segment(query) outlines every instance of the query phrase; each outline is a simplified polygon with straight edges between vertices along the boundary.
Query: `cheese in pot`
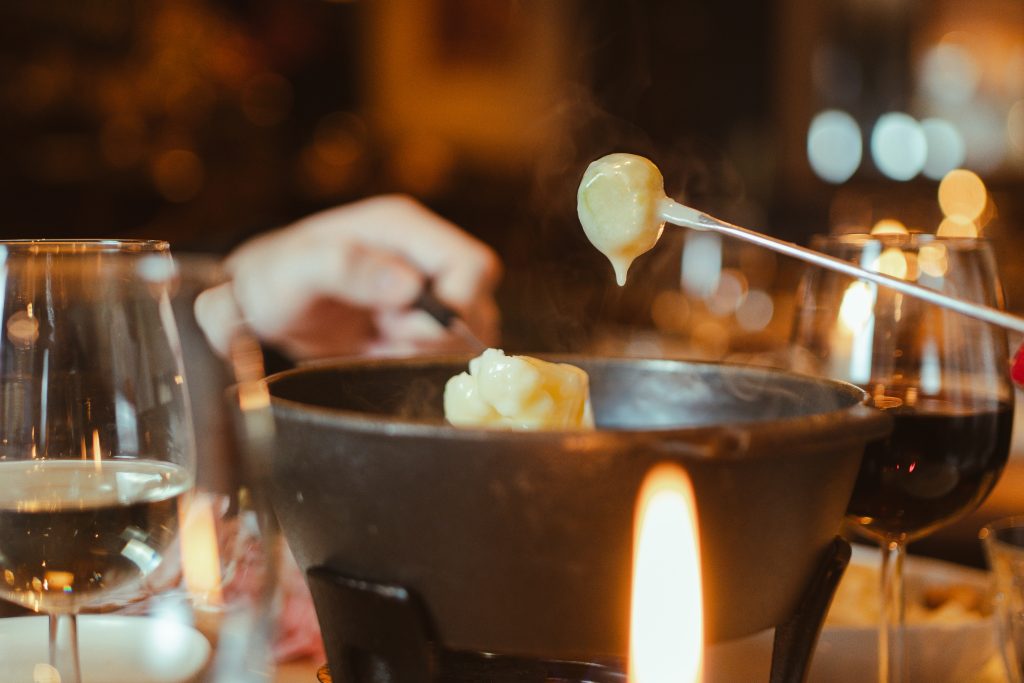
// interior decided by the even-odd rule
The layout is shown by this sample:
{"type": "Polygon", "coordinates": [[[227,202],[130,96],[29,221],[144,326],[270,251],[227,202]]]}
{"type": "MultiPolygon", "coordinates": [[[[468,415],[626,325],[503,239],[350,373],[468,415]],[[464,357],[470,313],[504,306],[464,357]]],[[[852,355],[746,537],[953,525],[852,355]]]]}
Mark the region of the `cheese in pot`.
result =
{"type": "Polygon", "coordinates": [[[453,377],[446,384],[444,395],[445,418],[453,425],[467,427],[474,426],[527,429],[590,429],[594,426],[589,397],[589,380],[585,371],[569,364],[549,362],[526,356],[510,356],[498,349],[488,349],[469,362],[469,370],[453,377]]]}

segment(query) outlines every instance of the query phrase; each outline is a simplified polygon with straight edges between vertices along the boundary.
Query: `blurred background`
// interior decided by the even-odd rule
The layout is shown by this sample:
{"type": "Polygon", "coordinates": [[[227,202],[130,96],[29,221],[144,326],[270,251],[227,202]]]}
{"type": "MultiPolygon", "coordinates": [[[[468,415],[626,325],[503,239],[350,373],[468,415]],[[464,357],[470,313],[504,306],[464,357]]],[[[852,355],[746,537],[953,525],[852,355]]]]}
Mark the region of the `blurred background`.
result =
{"type": "Polygon", "coordinates": [[[591,350],[720,358],[765,351],[785,342],[800,264],[714,237],[670,229],[659,248],[639,260],[625,289],[615,288],[610,267],[586,242],[575,215],[576,184],[589,161],[614,150],[645,154],[663,170],[669,195],[722,218],[800,243],[821,232],[865,232],[896,221],[910,230],[986,236],[996,242],[1011,308],[1024,308],[1024,6],[1020,0],[789,0],[647,1],[579,0],[222,0],[51,0],[45,3],[0,2],[0,181],[4,238],[36,236],[165,238],[179,250],[226,251],[246,238],[320,209],[380,192],[407,192],[497,248],[509,269],[501,291],[508,349],[591,350]]]}

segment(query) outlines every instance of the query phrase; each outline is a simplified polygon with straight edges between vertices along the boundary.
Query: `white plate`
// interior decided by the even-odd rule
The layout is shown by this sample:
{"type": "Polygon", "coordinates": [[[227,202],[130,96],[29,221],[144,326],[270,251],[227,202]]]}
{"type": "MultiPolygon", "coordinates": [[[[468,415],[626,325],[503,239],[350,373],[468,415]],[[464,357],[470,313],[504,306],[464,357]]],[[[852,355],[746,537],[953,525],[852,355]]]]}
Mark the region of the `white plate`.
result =
{"type": "MultiPolygon", "coordinates": [[[[189,626],[170,620],[138,616],[84,615],[78,618],[79,651],[84,683],[184,683],[194,680],[209,658],[212,646],[203,635],[189,626]]],[[[48,664],[48,618],[39,616],[0,619],[0,680],[4,683],[32,683],[51,680],[44,675],[48,664]]]]}
{"type": "MultiPolygon", "coordinates": [[[[979,618],[951,624],[909,624],[906,634],[912,681],[935,683],[962,683],[984,679],[983,672],[988,671],[996,654],[995,626],[992,618],[979,618]]],[[[874,627],[839,627],[829,625],[822,631],[807,683],[860,683],[877,680],[877,634],[874,627]]],[[[717,644],[708,648],[705,676],[706,683],[748,683],[768,680],[773,636],[773,630],[740,640],[717,644]]],[[[907,557],[905,580],[908,592],[922,585],[963,584],[987,595],[988,583],[986,572],[928,558],[907,557]]],[[[855,545],[851,564],[877,568],[880,554],[876,548],[855,545]]]]}

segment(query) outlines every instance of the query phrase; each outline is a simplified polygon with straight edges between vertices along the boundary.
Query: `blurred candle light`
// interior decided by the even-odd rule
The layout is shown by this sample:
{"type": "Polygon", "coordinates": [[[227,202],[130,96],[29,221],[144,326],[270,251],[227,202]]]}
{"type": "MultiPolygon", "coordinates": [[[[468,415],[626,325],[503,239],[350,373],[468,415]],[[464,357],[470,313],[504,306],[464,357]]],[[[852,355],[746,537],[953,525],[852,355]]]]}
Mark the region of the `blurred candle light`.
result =
{"type": "Polygon", "coordinates": [[[906,279],[908,274],[909,266],[907,258],[899,247],[887,247],[872,264],[871,269],[882,274],[888,275],[895,278],[906,279]]]}
{"type": "Polygon", "coordinates": [[[896,234],[909,234],[909,232],[903,223],[895,219],[890,218],[886,218],[878,221],[871,230],[871,235],[896,234]]]}
{"type": "Polygon", "coordinates": [[[918,264],[920,271],[926,275],[937,278],[943,277],[948,269],[948,259],[945,245],[936,243],[934,244],[925,244],[920,248],[918,256],[918,264]]]}
{"type": "Polygon", "coordinates": [[[200,493],[193,496],[186,509],[181,526],[181,538],[182,568],[188,593],[199,606],[222,604],[220,563],[215,518],[215,497],[200,493]]]}
{"type": "Polygon", "coordinates": [[[702,675],[703,639],[703,603],[699,540],[694,493],[688,475],[676,465],[662,464],[653,468],[644,481],[638,497],[634,525],[634,550],[629,675],[629,683],[664,683],[699,682],[702,675]]]}
{"type": "Polygon", "coordinates": [[[976,224],[972,221],[959,216],[952,216],[943,219],[938,228],[936,234],[940,237],[952,238],[956,237],[963,238],[976,238],[978,235],[978,230],[976,224]]]}
{"type": "Polygon", "coordinates": [[[857,332],[861,330],[872,316],[875,301],[874,292],[866,282],[856,281],[849,285],[844,294],[840,307],[839,318],[846,330],[850,332],[857,332]]]}
{"type": "Polygon", "coordinates": [[[874,330],[874,309],[876,301],[877,291],[874,286],[862,281],[854,281],[846,288],[839,310],[839,323],[833,331],[832,342],[835,352],[831,358],[835,366],[829,370],[836,376],[845,376],[858,383],[867,382],[871,376],[874,330]]]}
{"type": "Polygon", "coordinates": [[[938,192],[938,201],[944,215],[948,218],[958,219],[962,222],[976,221],[985,209],[988,199],[988,194],[984,183],[978,175],[966,169],[954,169],[945,175],[939,185],[938,192]]]}

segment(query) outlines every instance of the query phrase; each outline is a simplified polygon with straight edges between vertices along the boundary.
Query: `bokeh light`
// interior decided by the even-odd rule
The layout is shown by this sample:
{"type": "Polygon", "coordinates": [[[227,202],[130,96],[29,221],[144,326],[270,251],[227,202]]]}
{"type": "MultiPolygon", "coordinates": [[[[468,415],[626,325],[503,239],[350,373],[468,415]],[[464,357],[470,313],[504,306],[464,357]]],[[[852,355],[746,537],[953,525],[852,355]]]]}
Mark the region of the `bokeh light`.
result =
{"type": "Polygon", "coordinates": [[[860,130],[854,118],[848,113],[837,110],[826,110],[816,115],[810,125],[807,138],[807,153],[810,164],[815,173],[825,181],[836,184],[843,183],[855,173],[861,164],[863,143],[860,130]]]}
{"type": "Polygon", "coordinates": [[[905,235],[910,233],[904,224],[898,220],[891,218],[885,218],[878,221],[872,228],[870,232],[873,235],[898,234],[905,235]]]}
{"type": "Polygon", "coordinates": [[[879,118],[872,132],[871,141],[871,154],[876,167],[885,175],[893,180],[904,181],[912,179],[922,171],[927,157],[927,142],[921,126],[913,117],[901,112],[889,112],[879,118]]]}
{"type": "Polygon", "coordinates": [[[860,281],[855,281],[848,286],[845,292],[840,306],[839,319],[848,331],[856,332],[862,329],[873,315],[875,296],[874,290],[867,283],[860,281]]]}
{"type": "Polygon", "coordinates": [[[990,173],[1001,165],[1009,150],[1005,124],[1006,120],[1006,110],[991,100],[980,98],[961,112],[957,123],[965,141],[966,157],[964,165],[981,173],[990,173]]]}
{"type": "Polygon", "coordinates": [[[926,142],[926,156],[922,171],[925,176],[934,180],[939,180],[950,171],[962,165],[964,161],[966,152],[964,141],[956,127],[948,121],[938,118],[930,118],[922,121],[921,126],[926,142]]]}
{"type": "Polygon", "coordinates": [[[325,197],[341,194],[351,189],[358,176],[358,170],[365,155],[366,139],[365,123],[354,114],[344,111],[338,111],[321,118],[314,130],[312,143],[302,150],[299,161],[304,190],[316,196],[325,197]]]}
{"type": "Polygon", "coordinates": [[[719,279],[718,286],[707,300],[707,307],[713,313],[720,316],[726,316],[735,312],[742,302],[747,292],[747,281],[743,273],[735,269],[727,268],[722,271],[719,279]]]}
{"type": "Polygon", "coordinates": [[[949,172],[940,182],[938,190],[938,201],[943,214],[948,218],[957,219],[961,222],[972,222],[977,220],[985,208],[988,198],[988,194],[984,183],[978,175],[966,169],[956,169],[949,172]]]}
{"type": "Polygon", "coordinates": [[[925,92],[931,99],[950,104],[963,104],[970,101],[975,92],[979,79],[979,72],[976,62],[966,48],[955,42],[945,40],[926,52],[921,60],[919,72],[920,82],[925,92]]]}
{"type": "Polygon", "coordinates": [[[722,322],[714,319],[705,319],[693,327],[691,337],[696,352],[702,357],[712,359],[720,359],[728,352],[730,344],[730,335],[728,330],[722,322]]]}
{"type": "Polygon", "coordinates": [[[173,149],[159,154],[153,163],[151,171],[154,184],[162,196],[169,201],[178,203],[185,202],[195,197],[202,188],[205,181],[205,171],[204,164],[194,152],[186,149],[173,149]]]}
{"type": "Polygon", "coordinates": [[[711,232],[687,232],[682,254],[681,275],[683,290],[692,296],[703,299],[709,296],[717,289],[722,267],[722,244],[719,236],[711,232]]]}
{"type": "Polygon", "coordinates": [[[744,299],[735,312],[735,317],[740,328],[749,332],[756,332],[765,329],[770,323],[774,314],[774,304],[771,296],[763,290],[755,289],[748,292],[744,299]]]}
{"type": "Polygon", "coordinates": [[[941,222],[936,232],[936,236],[950,238],[977,238],[979,233],[977,226],[974,221],[957,216],[946,216],[941,222]]]}
{"type": "Polygon", "coordinates": [[[899,247],[887,247],[872,264],[871,269],[882,274],[901,279],[907,278],[909,270],[907,258],[899,247]]]}
{"type": "Polygon", "coordinates": [[[948,264],[947,251],[945,245],[938,243],[922,245],[918,253],[918,267],[923,274],[937,278],[943,278],[948,268],[948,264]]]}

